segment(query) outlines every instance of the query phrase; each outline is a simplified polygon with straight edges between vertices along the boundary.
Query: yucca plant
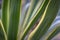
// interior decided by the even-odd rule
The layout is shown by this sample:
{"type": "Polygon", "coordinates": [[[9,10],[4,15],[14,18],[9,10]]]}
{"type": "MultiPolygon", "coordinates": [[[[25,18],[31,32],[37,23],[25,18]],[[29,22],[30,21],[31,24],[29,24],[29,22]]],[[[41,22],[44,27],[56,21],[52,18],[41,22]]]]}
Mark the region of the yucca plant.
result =
{"type": "Polygon", "coordinates": [[[1,0],[3,1],[2,4],[2,15],[0,19],[0,31],[3,33],[1,34],[0,35],[4,35],[5,36],[0,39],[3,40],[51,40],[56,34],[60,32],[60,30],[59,32],[60,28],[59,25],[54,25],[57,26],[50,29],[50,27],[56,16],[59,8],[60,0],[31,0],[31,3],[27,11],[26,12],[22,11],[27,14],[23,15],[24,17],[23,21],[21,24],[20,21],[22,17],[21,16],[22,12],[21,14],[22,7],[22,3],[20,2],[23,0],[1,0]]]}

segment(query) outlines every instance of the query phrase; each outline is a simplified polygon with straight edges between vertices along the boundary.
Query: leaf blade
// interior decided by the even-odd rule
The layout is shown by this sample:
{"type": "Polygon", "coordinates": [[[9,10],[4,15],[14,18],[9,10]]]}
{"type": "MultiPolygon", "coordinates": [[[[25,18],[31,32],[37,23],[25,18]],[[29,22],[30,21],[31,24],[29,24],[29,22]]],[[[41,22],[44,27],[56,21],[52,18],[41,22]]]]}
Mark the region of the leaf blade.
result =
{"type": "Polygon", "coordinates": [[[58,9],[59,4],[58,6],[59,3],[58,2],[59,0],[56,2],[56,0],[48,0],[51,1],[48,7],[45,18],[44,19],[41,24],[41,20],[40,19],[40,23],[39,21],[40,25],[39,23],[36,28],[35,27],[35,31],[34,29],[33,31],[30,35],[30,36],[29,40],[39,40],[45,33],[48,29],[51,24],[56,16],[57,12],[59,8],[58,9]],[[53,12],[53,10],[54,10],[54,11],[53,12]],[[54,17],[51,17],[52,16],[54,17]],[[36,33],[37,33],[37,34],[36,35],[36,33]],[[34,37],[34,38],[33,39],[33,37],[34,37]]]}

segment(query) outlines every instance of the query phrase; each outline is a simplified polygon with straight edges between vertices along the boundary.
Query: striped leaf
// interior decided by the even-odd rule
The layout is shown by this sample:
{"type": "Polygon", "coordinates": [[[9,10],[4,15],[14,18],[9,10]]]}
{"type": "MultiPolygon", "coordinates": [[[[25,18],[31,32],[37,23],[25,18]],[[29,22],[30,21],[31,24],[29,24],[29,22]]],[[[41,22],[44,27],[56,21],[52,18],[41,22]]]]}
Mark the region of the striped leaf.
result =
{"type": "Polygon", "coordinates": [[[3,0],[2,9],[2,20],[4,27],[5,31],[7,32],[8,21],[9,19],[8,20],[9,15],[8,10],[8,0],[3,0]]]}
{"type": "Polygon", "coordinates": [[[41,20],[40,20],[38,25],[37,26],[29,36],[29,38],[27,39],[32,40],[39,40],[46,32],[55,18],[57,14],[59,7],[59,0],[55,1],[57,0],[49,0],[48,4],[47,5],[43,15],[42,14],[41,20]]]}
{"type": "Polygon", "coordinates": [[[39,18],[40,16],[41,18],[41,14],[42,15],[47,4],[49,0],[44,0],[44,1],[39,9],[36,14],[33,18],[32,20],[31,18],[31,20],[27,25],[21,37],[21,40],[23,40],[25,36],[26,36],[29,31],[33,26],[39,18]]]}
{"type": "Polygon", "coordinates": [[[21,1],[22,0],[9,0],[9,12],[10,16],[9,19],[10,17],[9,21],[8,34],[8,40],[17,40],[18,26],[19,28],[18,24],[19,26],[19,21],[20,13],[21,1]]]}

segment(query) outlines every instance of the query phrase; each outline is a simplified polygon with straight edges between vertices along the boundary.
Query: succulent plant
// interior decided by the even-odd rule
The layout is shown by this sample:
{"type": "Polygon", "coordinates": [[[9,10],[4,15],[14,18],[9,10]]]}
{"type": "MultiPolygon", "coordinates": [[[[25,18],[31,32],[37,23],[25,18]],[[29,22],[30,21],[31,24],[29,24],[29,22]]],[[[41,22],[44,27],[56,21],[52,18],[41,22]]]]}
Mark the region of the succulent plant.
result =
{"type": "Polygon", "coordinates": [[[0,35],[2,35],[4,36],[0,39],[3,40],[51,40],[56,34],[60,32],[59,29],[60,31],[60,26],[59,25],[57,26],[56,24],[56,27],[50,29],[50,27],[56,16],[59,9],[60,4],[60,0],[31,0],[31,1],[30,5],[28,9],[26,9],[26,11],[22,11],[22,2],[21,1],[23,0],[3,0],[2,3],[2,10],[1,8],[2,12],[2,15],[0,19],[0,30],[2,30],[0,35]],[[22,14],[21,16],[22,12],[26,13],[25,14],[25,15],[22,16],[22,14]],[[23,19],[21,24],[21,18],[24,16],[24,18],[23,19]]]}

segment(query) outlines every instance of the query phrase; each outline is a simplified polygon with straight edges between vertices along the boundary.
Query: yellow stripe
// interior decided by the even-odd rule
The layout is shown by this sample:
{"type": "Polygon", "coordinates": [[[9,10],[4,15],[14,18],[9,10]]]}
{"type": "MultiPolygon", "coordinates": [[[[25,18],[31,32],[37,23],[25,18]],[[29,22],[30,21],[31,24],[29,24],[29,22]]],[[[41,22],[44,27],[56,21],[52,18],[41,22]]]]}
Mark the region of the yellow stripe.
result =
{"type": "Polygon", "coordinates": [[[4,27],[1,20],[0,19],[0,24],[4,33],[5,39],[6,40],[7,40],[7,35],[5,31],[4,27]]]}
{"type": "Polygon", "coordinates": [[[49,0],[49,1],[44,12],[40,21],[36,28],[33,30],[29,36],[28,40],[32,39],[31,38],[37,30],[43,21],[46,15],[47,10],[49,5],[51,1],[52,0],[49,0]]]}

